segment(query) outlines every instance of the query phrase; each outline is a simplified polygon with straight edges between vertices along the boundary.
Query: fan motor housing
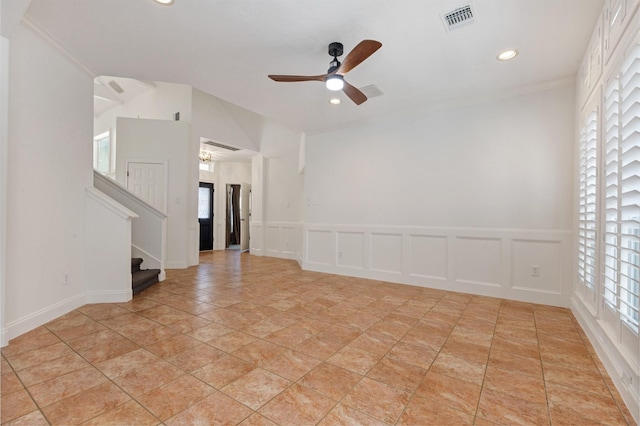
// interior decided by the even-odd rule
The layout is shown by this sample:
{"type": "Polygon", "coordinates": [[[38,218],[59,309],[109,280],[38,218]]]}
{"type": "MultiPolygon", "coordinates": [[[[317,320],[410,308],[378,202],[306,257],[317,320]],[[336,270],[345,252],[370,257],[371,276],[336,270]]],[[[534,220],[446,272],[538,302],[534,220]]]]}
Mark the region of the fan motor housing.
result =
{"type": "Polygon", "coordinates": [[[329,44],[328,48],[328,52],[330,56],[335,57],[341,56],[343,53],[343,44],[339,42],[333,42],[329,44]]]}

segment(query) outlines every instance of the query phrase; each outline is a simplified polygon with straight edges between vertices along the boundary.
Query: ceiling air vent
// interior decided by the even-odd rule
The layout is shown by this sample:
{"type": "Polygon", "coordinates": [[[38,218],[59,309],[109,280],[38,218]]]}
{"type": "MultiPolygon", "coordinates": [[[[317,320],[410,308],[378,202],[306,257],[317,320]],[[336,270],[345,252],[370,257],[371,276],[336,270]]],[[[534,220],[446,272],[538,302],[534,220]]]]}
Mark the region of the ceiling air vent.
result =
{"type": "Polygon", "coordinates": [[[444,24],[447,31],[452,31],[473,23],[475,19],[474,16],[474,12],[471,5],[467,5],[456,9],[450,12],[441,15],[444,24]]]}
{"type": "Polygon", "coordinates": [[[208,145],[232,151],[239,151],[240,149],[226,145],[216,142],[208,140],[207,141],[203,141],[202,143],[208,145]]]}
{"type": "Polygon", "coordinates": [[[384,93],[376,86],[374,85],[367,85],[369,86],[362,87],[361,86],[360,91],[364,93],[367,97],[367,98],[371,98],[375,97],[380,96],[384,93]]]}
{"type": "Polygon", "coordinates": [[[111,88],[117,93],[120,94],[124,92],[124,90],[116,81],[112,80],[111,79],[108,83],[111,88]]]}

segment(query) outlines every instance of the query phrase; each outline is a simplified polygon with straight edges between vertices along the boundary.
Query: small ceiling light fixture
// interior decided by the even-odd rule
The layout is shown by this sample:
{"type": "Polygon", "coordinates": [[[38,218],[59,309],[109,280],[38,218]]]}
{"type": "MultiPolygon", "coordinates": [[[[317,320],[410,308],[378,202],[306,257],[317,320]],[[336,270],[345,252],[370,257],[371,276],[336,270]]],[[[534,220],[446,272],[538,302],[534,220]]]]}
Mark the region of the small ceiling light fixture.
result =
{"type": "Polygon", "coordinates": [[[341,104],[341,100],[338,98],[333,98],[329,100],[329,103],[333,105],[337,105],[341,104]]]}
{"type": "Polygon", "coordinates": [[[173,5],[173,4],[175,0],[154,0],[155,2],[159,4],[168,6],[173,5]]]}
{"type": "Polygon", "coordinates": [[[325,81],[327,89],[334,91],[342,90],[344,86],[344,81],[342,76],[336,74],[326,79],[326,81],[325,81]]]}
{"type": "Polygon", "coordinates": [[[211,152],[210,151],[206,151],[202,150],[199,153],[199,160],[202,162],[212,162],[213,160],[213,156],[211,152]]]}
{"type": "Polygon", "coordinates": [[[516,57],[519,53],[517,50],[506,50],[497,55],[497,59],[500,61],[507,61],[512,59],[516,57]]]}

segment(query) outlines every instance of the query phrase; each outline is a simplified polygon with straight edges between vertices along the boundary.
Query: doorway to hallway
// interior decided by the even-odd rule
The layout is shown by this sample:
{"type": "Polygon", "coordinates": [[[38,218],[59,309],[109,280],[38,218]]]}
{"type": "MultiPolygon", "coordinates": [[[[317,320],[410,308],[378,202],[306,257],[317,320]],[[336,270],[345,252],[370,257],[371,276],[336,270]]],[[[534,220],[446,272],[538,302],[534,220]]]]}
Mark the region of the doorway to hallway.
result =
{"type": "Polygon", "coordinates": [[[201,182],[199,183],[198,204],[198,215],[200,239],[199,249],[200,251],[211,250],[213,249],[214,236],[213,237],[214,229],[214,183],[201,182]]]}

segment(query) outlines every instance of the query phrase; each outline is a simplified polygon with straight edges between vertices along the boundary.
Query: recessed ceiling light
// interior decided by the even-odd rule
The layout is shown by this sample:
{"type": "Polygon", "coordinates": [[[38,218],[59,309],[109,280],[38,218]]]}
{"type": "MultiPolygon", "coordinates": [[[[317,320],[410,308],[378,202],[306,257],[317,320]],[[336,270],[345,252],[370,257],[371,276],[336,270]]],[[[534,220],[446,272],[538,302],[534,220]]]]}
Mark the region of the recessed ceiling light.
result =
{"type": "Polygon", "coordinates": [[[510,60],[514,58],[520,53],[516,50],[508,50],[501,52],[497,57],[497,59],[501,61],[506,61],[510,60]]]}
{"type": "Polygon", "coordinates": [[[162,5],[166,5],[168,6],[173,4],[175,0],[153,0],[157,3],[162,5]]]}
{"type": "Polygon", "coordinates": [[[337,105],[341,104],[341,100],[338,98],[333,98],[329,100],[329,103],[333,105],[337,105]]]}

